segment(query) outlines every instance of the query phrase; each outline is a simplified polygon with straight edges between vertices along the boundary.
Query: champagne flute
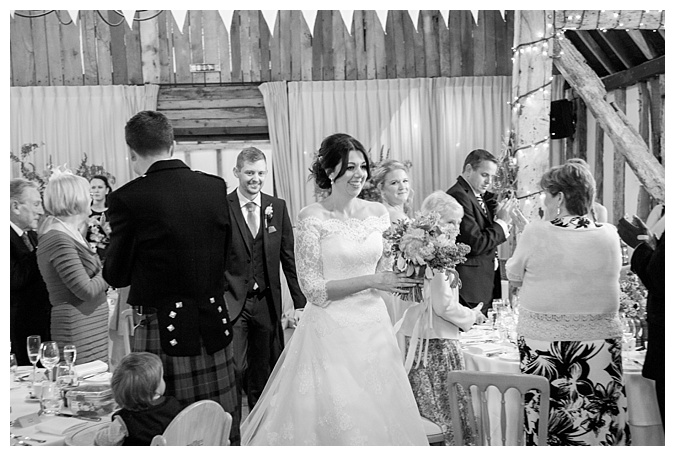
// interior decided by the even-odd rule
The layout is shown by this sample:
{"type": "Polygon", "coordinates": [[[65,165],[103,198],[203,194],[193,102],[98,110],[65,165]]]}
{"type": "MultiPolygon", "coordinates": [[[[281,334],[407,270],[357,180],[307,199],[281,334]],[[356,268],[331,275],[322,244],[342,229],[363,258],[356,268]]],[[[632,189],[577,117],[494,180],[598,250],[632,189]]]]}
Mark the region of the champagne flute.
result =
{"type": "Polygon", "coordinates": [[[69,375],[73,376],[74,371],[73,366],[76,360],[77,354],[77,350],[75,345],[64,345],[64,359],[68,366],[69,370],[69,375]]]}
{"type": "Polygon", "coordinates": [[[27,347],[28,357],[33,366],[33,378],[32,382],[35,383],[36,381],[36,367],[37,363],[40,358],[41,336],[39,335],[32,335],[27,337],[27,347]]]}
{"type": "Polygon", "coordinates": [[[53,369],[60,360],[59,348],[57,342],[53,341],[43,342],[41,346],[41,351],[40,358],[42,363],[45,367],[48,374],[48,378],[51,382],[52,378],[51,373],[53,369]]]}

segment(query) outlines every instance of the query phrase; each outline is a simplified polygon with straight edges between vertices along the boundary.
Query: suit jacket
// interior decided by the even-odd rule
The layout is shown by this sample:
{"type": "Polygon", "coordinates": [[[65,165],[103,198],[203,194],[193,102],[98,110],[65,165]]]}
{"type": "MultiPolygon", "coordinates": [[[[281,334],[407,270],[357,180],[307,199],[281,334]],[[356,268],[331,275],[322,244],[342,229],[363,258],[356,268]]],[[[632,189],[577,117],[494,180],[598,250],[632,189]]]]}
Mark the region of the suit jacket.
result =
{"type": "Polygon", "coordinates": [[[665,377],[665,231],[658,241],[654,251],[645,243],[638,245],[631,258],[631,268],[638,276],[648,290],[647,308],[648,336],[648,348],[642,373],[644,377],[662,381],[665,377]]]}
{"type": "Polygon", "coordinates": [[[200,353],[202,343],[210,354],[223,348],[232,340],[231,323],[224,300],[224,258],[229,245],[229,216],[226,184],[222,178],[191,170],[180,160],[173,159],[159,161],[150,166],[146,174],[132,181],[110,194],[108,214],[112,230],[103,273],[105,280],[113,286],[119,288],[130,285],[128,304],[156,308],[162,349],[169,356],[194,356],[200,353]]]}
{"type": "MultiPolygon", "coordinates": [[[[261,193],[260,221],[265,259],[266,274],[277,319],[280,320],[282,313],[282,306],[280,276],[280,263],[283,269],[295,308],[304,308],[306,301],[298,283],[295,263],[293,227],[284,200],[261,193]],[[265,215],[265,209],[271,205],[273,214],[270,221],[265,215]]],[[[236,190],[228,194],[232,232],[232,242],[227,254],[225,275],[226,281],[226,298],[232,318],[236,319],[243,308],[250,285],[247,281],[251,260],[251,247],[248,226],[242,214],[236,190]]]]}
{"type": "MultiPolygon", "coordinates": [[[[31,252],[14,230],[10,226],[10,337],[12,345],[12,352],[16,354],[18,365],[29,365],[26,347],[26,338],[30,335],[40,335],[43,341],[50,340],[50,321],[51,305],[45,284],[38,267],[35,249],[31,252]]],[[[28,235],[32,241],[33,245],[37,246],[37,234],[33,231],[28,231],[28,235]]]]}
{"type": "Polygon", "coordinates": [[[472,188],[463,177],[459,176],[456,184],[446,192],[452,196],[462,205],[464,212],[457,241],[469,245],[471,250],[465,263],[456,266],[462,282],[459,295],[466,301],[473,303],[483,302],[487,305],[492,299],[495,278],[494,263],[497,246],[506,240],[506,235],[500,225],[494,221],[497,204],[494,194],[486,192],[483,196],[488,212],[487,216],[480,206],[472,188]]]}

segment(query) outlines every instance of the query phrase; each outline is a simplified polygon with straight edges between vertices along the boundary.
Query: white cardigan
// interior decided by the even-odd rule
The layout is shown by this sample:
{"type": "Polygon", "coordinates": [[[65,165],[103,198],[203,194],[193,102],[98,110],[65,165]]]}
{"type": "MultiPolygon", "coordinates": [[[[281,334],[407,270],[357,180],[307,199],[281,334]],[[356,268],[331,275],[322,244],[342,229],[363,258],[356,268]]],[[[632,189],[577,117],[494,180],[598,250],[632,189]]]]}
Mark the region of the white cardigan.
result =
{"type": "Polygon", "coordinates": [[[510,281],[521,282],[518,328],[519,335],[545,341],[576,341],[606,339],[621,336],[620,322],[618,317],[619,299],[619,277],[621,265],[620,241],[615,226],[608,224],[597,225],[593,224],[586,228],[563,227],[554,225],[547,221],[536,221],[527,225],[519,238],[517,248],[506,264],[506,272],[510,281]]]}

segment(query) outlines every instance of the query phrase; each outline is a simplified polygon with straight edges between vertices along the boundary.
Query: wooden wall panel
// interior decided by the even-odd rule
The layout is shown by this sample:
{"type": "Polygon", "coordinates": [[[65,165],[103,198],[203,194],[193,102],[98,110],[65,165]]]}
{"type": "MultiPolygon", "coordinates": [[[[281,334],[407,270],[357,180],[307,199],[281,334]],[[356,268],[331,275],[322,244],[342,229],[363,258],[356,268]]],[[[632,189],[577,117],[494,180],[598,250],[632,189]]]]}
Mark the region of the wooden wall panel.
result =
{"type": "Polygon", "coordinates": [[[110,26],[104,22],[100,14],[97,12],[95,16],[95,25],[96,31],[95,35],[96,39],[96,43],[98,75],[98,85],[109,85],[113,84],[113,65],[111,47],[111,37],[110,26]]]}
{"type": "Polygon", "coordinates": [[[13,81],[19,83],[13,85],[30,86],[35,85],[35,60],[33,52],[33,37],[31,32],[31,28],[26,22],[15,20],[10,23],[10,33],[13,38],[10,43],[10,50],[12,58],[10,67],[12,72],[13,81]]]}
{"type": "Polygon", "coordinates": [[[62,51],[62,64],[64,79],[64,84],[68,86],[82,85],[84,81],[80,48],[80,31],[79,26],[71,22],[67,25],[60,27],[62,51]]]}
{"type": "Polygon", "coordinates": [[[126,41],[128,80],[127,84],[134,85],[141,85],[144,83],[143,79],[143,75],[141,55],[140,24],[140,22],[134,21],[131,29],[127,31],[125,39],[126,41]]]}
{"type": "Polygon", "coordinates": [[[292,52],[292,43],[291,36],[292,32],[291,27],[291,11],[279,11],[279,43],[280,65],[280,80],[291,80],[292,62],[293,57],[292,52]]]}
{"type": "Polygon", "coordinates": [[[96,51],[96,17],[97,13],[94,11],[83,11],[79,11],[79,27],[80,25],[83,40],[82,45],[82,55],[84,71],[84,85],[99,85],[98,70],[98,65],[96,51]]]}
{"type": "Polygon", "coordinates": [[[113,80],[113,84],[128,84],[128,77],[126,53],[125,38],[125,30],[129,30],[124,18],[121,18],[119,14],[113,11],[108,11],[108,22],[112,24],[118,24],[120,25],[110,27],[111,40],[110,45],[112,58],[113,80]]]}
{"type": "Polygon", "coordinates": [[[242,12],[234,11],[230,33],[231,41],[231,52],[232,82],[242,82],[242,44],[239,31],[240,27],[240,13],[242,12]]]}
{"type": "MultiPolygon", "coordinates": [[[[44,16],[31,21],[31,30],[33,37],[33,48],[35,63],[35,85],[40,86],[46,86],[50,85],[49,74],[48,54],[46,32],[46,22],[44,16]]],[[[93,39],[91,43],[96,43],[93,39]]]]}

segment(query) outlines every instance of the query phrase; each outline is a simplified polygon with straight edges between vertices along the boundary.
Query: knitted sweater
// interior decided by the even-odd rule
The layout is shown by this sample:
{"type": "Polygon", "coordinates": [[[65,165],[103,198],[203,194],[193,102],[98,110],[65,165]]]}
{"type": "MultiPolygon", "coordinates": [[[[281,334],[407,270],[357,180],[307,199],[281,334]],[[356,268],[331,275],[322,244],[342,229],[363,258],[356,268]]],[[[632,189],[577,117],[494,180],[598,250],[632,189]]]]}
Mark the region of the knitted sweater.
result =
{"type": "Polygon", "coordinates": [[[620,241],[615,227],[609,224],[587,223],[589,219],[567,217],[552,221],[536,221],[527,225],[518,241],[517,247],[512,257],[507,261],[506,270],[509,280],[521,282],[518,330],[519,335],[545,341],[567,340],[572,341],[594,340],[620,337],[622,333],[618,316],[619,302],[619,277],[621,265],[620,241]]]}

